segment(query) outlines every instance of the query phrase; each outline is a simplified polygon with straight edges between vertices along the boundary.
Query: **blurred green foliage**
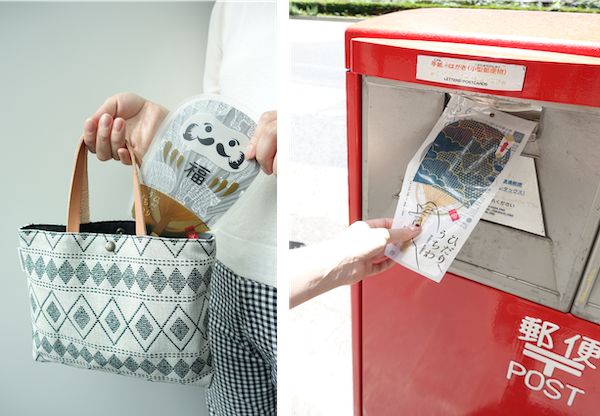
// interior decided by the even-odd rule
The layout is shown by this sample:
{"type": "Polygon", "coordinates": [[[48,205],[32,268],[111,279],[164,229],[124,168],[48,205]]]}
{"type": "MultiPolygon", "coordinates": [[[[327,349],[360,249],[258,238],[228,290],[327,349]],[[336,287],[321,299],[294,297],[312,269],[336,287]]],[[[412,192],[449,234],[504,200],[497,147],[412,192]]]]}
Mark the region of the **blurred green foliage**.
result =
{"type": "Polygon", "coordinates": [[[367,1],[363,0],[344,0],[337,1],[333,0],[323,1],[309,0],[299,1],[291,0],[289,4],[289,15],[329,16],[352,17],[363,17],[374,16],[401,10],[420,8],[445,7],[526,10],[572,12],[586,12],[595,13],[600,12],[600,1],[593,1],[589,0],[564,2],[560,0],[534,1],[530,0],[516,1],[464,0],[451,1],[447,0],[396,1],[380,0],[367,1]]]}

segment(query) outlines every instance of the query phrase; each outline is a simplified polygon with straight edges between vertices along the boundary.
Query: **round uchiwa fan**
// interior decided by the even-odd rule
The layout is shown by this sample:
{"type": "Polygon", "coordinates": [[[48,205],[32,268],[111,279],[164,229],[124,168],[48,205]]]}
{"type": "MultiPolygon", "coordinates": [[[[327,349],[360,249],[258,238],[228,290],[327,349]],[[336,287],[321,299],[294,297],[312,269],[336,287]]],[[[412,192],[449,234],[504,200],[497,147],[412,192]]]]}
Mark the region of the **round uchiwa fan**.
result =
{"type": "MultiPolygon", "coordinates": [[[[421,184],[421,190],[424,204],[420,204],[422,208],[422,213],[415,223],[421,225],[430,214],[447,214],[449,209],[455,209],[461,206],[470,207],[492,184],[510,158],[510,148],[515,140],[511,137],[507,138],[498,130],[484,123],[472,120],[459,120],[448,125],[443,128],[429,147],[421,163],[413,181],[421,184]]],[[[402,247],[402,252],[409,246],[405,243],[402,247]]]]}
{"type": "Polygon", "coordinates": [[[157,235],[179,237],[185,236],[190,227],[197,233],[203,233],[210,230],[197,216],[186,207],[174,199],[157,190],[142,184],[142,195],[148,200],[148,213],[146,221],[152,230],[152,235],[157,235]]]}

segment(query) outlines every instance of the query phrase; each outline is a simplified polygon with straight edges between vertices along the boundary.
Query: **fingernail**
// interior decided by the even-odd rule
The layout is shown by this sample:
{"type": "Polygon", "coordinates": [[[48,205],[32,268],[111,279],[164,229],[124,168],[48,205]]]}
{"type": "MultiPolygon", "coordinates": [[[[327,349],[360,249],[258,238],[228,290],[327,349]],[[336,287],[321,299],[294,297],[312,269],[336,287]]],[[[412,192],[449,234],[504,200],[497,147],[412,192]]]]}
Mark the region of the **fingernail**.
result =
{"type": "Polygon", "coordinates": [[[121,119],[116,119],[113,126],[113,130],[118,133],[122,131],[124,124],[123,120],[121,119]]]}
{"type": "Polygon", "coordinates": [[[269,175],[273,172],[268,171],[264,166],[261,166],[262,171],[267,175],[269,175]]]}
{"type": "Polygon", "coordinates": [[[420,230],[420,226],[419,224],[415,224],[410,226],[407,228],[411,231],[413,231],[420,230]]]}
{"type": "Polygon", "coordinates": [[[101,128],[106,128],[110,127],[111,123],[111,119],[109,115],[108,114],[104,114],[101,118],[99,123],[101,128]]]}
{"type": "Polygon", "coordinates": [[[90,134],[94,132],[94,122],[89,117],[84,123],[84,129],[86,133],[90,134]]]}
{"type": "Polygon", "coordinates": [[[245,155],[247,159],[251,159],[254,158],[256,153],[255,148],[250,142],[246,148],[245,155]]]}

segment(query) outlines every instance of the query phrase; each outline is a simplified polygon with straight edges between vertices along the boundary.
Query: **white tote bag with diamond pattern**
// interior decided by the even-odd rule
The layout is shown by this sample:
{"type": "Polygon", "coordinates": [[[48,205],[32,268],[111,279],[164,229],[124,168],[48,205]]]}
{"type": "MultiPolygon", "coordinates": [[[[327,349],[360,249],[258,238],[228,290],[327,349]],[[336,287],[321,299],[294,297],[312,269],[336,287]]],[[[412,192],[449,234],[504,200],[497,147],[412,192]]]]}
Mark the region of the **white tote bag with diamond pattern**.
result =
{"type": "Polygon", "coordinates": [[[134,158],[133,167],[136,221],[105,222],[89,223],[87,183],[87,147],[80,139],[73,172],[67,226],[49,225],[28,225],[19,230],[20,243],[19,254],[22,266],[28,277],[29,297],[33,339],[33,358],[38,361],[62,363],[76,367],[105,371],[154,381],[209,386],[214,369],[207,335],[210,280],[216,249],[214,238],[211,234],[200,234],[197,239],[178,238],[174,239],[147,236],[136,163],[134,158]]]}

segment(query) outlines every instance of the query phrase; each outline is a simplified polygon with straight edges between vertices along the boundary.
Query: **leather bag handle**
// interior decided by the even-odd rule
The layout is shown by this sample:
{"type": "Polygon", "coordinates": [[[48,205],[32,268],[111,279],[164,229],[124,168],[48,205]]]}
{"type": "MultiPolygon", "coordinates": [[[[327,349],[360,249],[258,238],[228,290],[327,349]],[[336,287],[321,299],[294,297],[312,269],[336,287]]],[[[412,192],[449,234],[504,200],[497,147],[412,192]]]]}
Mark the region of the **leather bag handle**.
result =
{"type": "MultiPolygon", "coordinates": [[[[87,158],[88,150],[85,144],[82,136],[79,141],[77,148],[73,169],[69,197],[66,232],[80,233],[80,224],[83,222],[89,222],[89,194],[87,168],[87,158]]],[[[132,158],[134,199],[135,203],[136,235],[147,235],[145,226],[139,177],[136,165],[137,165],[136,154],[127,142],[126,144],[132,158]]]]}

